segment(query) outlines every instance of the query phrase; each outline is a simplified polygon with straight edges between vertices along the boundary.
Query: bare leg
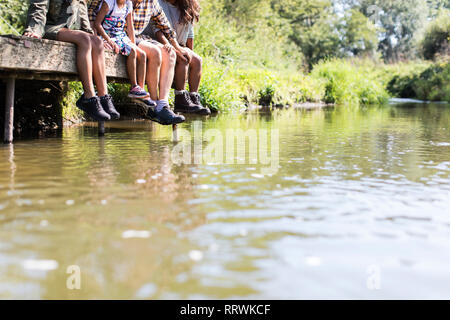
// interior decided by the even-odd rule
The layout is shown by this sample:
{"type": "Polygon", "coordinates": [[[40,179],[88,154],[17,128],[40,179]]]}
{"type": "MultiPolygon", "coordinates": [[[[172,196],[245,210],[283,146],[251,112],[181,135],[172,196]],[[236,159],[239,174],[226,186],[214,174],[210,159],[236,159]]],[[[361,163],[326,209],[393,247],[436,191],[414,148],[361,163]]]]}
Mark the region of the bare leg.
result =
{"type": "MultiPolygon", "coordinates": [[[[161,50],[158,46],[151,43],[147,41],[143,41],[139,44],[139,48],[143,50],[146,54],[147,59],[146,78],[147,88],[150,94],[152,100],[159,100],[158,90],[162,58],[161,50]]],[[[137,83],[144,89],[144,81],[137,83]]],[[[139,82],[143,79],[138,79],[139,82]]]]}
{"type": "Polygon", "coordinates": [[[159,96],[160,100],[168,100],[169,95],[171,87],[173,82],[176,59],[176,54],[173,50],[169,52],[162,48],[162,60],[160,76],[159,92],[159,96]]]}
{"type": "Polygon", "coordinates": [[[57,35],[57,40],[65,42],[74,43],[77,47],[77,67],[80,79],[82,83],[84,91],[85,98],[90,98],[95,96],[95,92],[93,83],[92,78],[93,73],[92,70],[92,48],[89,34],[85,32],[76,30],[70,30],[64,28],[59,31],[57,35]]]}
{"type": "Polygon", "coordinates": [[[130,82],[132,86],[135,86],[137,84],[136,75],[136,63],[137,53],[135,48],[132,48],[131,52],[127,59],[127,69],[130,82]]]}
{"type": "Polygon", "coordinates": [[[107,82],[105,69],[105,65],[104,48],[103,41],[97,36],[92,35],[90,36],[92,47],[92,54],[93,74],[94,82],[97,88],[98,96],[104,96],[108,93],[107,86],[107,82]]]}
{"type": "Polygon", "coordinates": [[[192,52],[192,57],[191,62],[189,65],[189,86],[190,92],[198,92],[201,79],[202,75],[202,58],[198,55],[196,53],[192,52]]]}
{"type": "Polygon", "coordinates": [[[184,90],[185,88],[186,81],[189,67],[189,64],[178,57],[177,57],[175,69],[175,74],[174,79],[175,89],[179,91],[184,90]]]}
{"type": "Polygon", "coordinates": [[[144,84],[146,72],[147,57],[145,51],[141,49],[138,47],[136,47],[137,57],[137,62],[136,60],[137,68],[137,84],[143,88],[144,88],[144,84]]]}

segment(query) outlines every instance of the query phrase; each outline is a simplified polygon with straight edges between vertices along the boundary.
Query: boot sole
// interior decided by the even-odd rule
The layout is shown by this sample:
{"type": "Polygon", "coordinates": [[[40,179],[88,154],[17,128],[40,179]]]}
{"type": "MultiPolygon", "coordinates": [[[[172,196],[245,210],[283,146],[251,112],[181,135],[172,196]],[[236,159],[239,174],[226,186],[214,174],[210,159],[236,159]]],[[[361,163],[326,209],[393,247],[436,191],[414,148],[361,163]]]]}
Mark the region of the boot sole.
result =
{"type": "Polygon", "coordinates": [[[150,97],[150,95],[148,94],[144,96],[139,96],[131,94],[128,94],[128,97],[132,99],[146,99],[150,97]]]}
{"type": "Polygon", "coordinates": [[[184,122],[184,119],[183,121],[173,122],[171,123],[163,122],[156,118],[154,118],[147,116],[147,120],[148,119],[161,125],[165,125],[166,126],[170,125],[179,124],[184,122]]]}
{"type": "Polygon", "coordinates": [[[212,114],[210,112],[206,112],[204,111],[205,109],[200,110],[196,111],[185,110],[175,109],[174,108],[174,112],[184,113],[188,114],[203,115],[205,116],[208,115],[212,114]]]}
{"type": "Polygon", "coordinates": [[[120,119],[120,115],[118,116],[114,116],[111,114],[110,113],[111,120],[119,120],[120,119]]]}
{"type": "Polygon", "coordinates": [[[188,109],[189,110],[183,109],[179,109],[175,108],[174,111],[175,112],[183,113],[192,114],[200,114],[198,113],[202,110],[193,111],[188,109]]]}
{"type": "Polygon", "coordinates": [[[181,119],[173,122],[165,122],[160,120],[159,118],[151,116],[147,113],[146,118],[150,120],[158,123],[162,125],[170,125],[182,123],[186,120],[181,119]]]}

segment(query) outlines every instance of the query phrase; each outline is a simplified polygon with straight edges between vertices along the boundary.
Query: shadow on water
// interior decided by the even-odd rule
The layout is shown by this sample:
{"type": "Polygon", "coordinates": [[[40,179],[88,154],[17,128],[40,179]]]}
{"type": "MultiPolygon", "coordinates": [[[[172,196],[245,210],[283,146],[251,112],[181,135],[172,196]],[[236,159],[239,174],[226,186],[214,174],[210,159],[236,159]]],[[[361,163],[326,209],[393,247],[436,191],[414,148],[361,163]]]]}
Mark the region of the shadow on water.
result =
{"type": "Polygon", "coordinates": [[[175,163],[173,153],[178,144],[172,141],[172,129],[143,121],[121,121],[108,124],[106,137],[98,138],[95,124],[64,129],[61,136],[16,141],[14,145],[0,147],[0,298],[374,298],[412,298],[450,297],[450,291],[444,280],[450,275],[450,105],[418,104],[354,108],[343,106],[312,110],[276,110],[272,113],[224,114],[205,119],[191,118],[178,128],[194,135],[193,124],[200,128],[205,149],[209,144],[205,135],[213,128],[225,147],[230,129],[253,130],[258,134],[271,130],[278,130],[279,163],[274,174],[260,174],[265,164],[252,162],[249,155],[244,164],[198,162],[189,164],[175,163]],[[77,265],[81,271],[81,290],[67,290],[67,267],[77,265]]]}

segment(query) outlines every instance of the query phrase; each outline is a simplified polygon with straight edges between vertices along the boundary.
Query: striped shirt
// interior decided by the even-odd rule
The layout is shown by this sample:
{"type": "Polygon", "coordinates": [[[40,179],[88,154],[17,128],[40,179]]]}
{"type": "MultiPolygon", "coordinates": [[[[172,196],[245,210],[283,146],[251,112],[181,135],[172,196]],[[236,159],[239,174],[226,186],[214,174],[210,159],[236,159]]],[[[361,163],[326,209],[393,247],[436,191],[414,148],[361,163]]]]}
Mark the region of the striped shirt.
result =
{"type": "MultiPolygon", "coordinates": [[[[158,1],[159,0],[144,0],[139,3],[137,7],[135,5],[133,13],[134,27],[136,36],[141,35],[151,20],[156,28],[158,28],[165,35],[168,40],[176,39],[176,35],[175,31],[171,28],[170,24],[165,14],[158,1]]],[[[97,14],[104,0],[88,0],[88,9],[89,21],[94,22],[97,14]]]]}

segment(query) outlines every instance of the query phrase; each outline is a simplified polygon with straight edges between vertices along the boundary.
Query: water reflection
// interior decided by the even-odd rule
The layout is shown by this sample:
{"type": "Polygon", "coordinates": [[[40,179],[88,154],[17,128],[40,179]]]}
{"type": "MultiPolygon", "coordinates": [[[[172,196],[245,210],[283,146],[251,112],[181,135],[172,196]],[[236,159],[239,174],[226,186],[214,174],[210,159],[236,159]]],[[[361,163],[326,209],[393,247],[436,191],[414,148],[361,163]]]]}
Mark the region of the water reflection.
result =
{"type": "MultiPolygon", "coordinates": [[[[64,130],[62,137],[19,141],[15,145],[0,147],[0,298],[303,298],[450,298],[450,291],[446,281],[450,275],[450,109],[448,105],[398,105],[369,107],[357,109],[343,106],[324,110],[279,110],[272,113],[252,113],[244,115],[222,115],[202,120],[203,130],[218,129],[224,135],[228,128],[279,129],[280,168],[274,176],[259,174],[262,165],[174,164],[170,157],[176,144],[172,140],[172,129],[144,122],[121,122],[109,124],[106,137],[98,138],[95,127],[86,126],[64,130]],[[80,265],[82,277],[82,290],[66,289],[67,266],[80,265]],[[368,285],[377,270],[381,273],[379,289],[368,285]]],[[[179,127],[191,131],[192,119],[179,127]]]]}

